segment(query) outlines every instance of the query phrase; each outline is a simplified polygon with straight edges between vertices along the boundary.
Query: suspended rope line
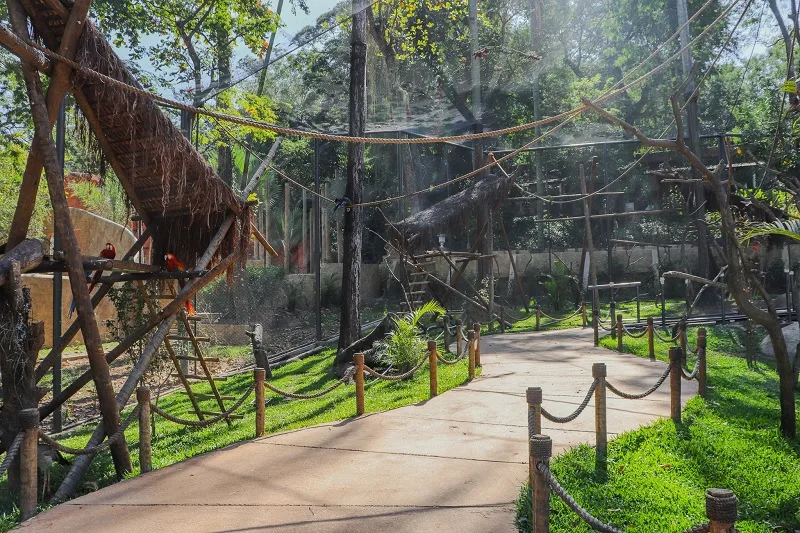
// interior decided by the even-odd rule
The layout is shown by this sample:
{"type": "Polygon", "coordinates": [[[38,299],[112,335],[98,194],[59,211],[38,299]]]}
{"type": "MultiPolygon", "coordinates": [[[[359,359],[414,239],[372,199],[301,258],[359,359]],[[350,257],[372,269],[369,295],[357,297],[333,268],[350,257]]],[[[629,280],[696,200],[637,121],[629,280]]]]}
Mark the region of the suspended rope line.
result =
{"type": "MultiPolygon", "coordinates": [[[[334,141],[379,144],[429,144],[475,140],[515,133],[558,122],[586,111],[588,107],[584,104],[554,116],[524,124],[485,132],[452,136],[416,138],[386,138],[364,137],[324,133],[285,127],[270,123],[199,108],[167,98],[131,85],[91,69],[86,68],[75,62],[34,42],[26,41],[28,45],[40,51],[48,57],[66,64],[78,72],[98,79],[127,91],[173,107],[199,115],[203,115],[225,121],[281,134],[334,141]]],[[[660,64],[633,81],[615,90],[611,90],[596,100],[596,104],[602,103],[623,93],[664,69],[684,51],[706,36],[712,28],[722,20],[740,0],[733,0],[731,4],[708,26],[694,39],[660,64]]],[[[710,0],[684,25],[680,29],[693,20],[712,2],[710,0]]],[[[660,48],[675,38],[675,33],[660,48]]]]}

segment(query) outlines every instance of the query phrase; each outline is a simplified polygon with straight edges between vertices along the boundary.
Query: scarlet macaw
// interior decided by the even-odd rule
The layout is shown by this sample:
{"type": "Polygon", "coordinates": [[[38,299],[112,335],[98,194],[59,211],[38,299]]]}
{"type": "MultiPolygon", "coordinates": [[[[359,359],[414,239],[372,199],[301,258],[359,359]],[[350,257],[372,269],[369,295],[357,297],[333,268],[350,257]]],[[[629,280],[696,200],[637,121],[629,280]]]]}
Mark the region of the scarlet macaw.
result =
{"type": "MultiPolygon", "coordinates": [[[[167,253],[164,257],[166,263],[166,267],[169,272],[184,271],[185,269],[184,265],[177,259],[175,255],[171,253],[167,253]]],[[[192,316],[196,314],[195,308],[188,299],[185,304],[188,315],[192,316]]],[[[179,279],[178,282],[181,289],[185,287],[185,279],[179,279]]]]}
{"type": "MultiPolygon", "coordinates": [[[[99,281],[102,274],[102,270],[97,270],[92,277],[90,272],[86,272],[86,280],[89,285],[89,293],[91,293],[93,289],[99,281]]],[[[106,259],[113,260],[116,256],[116,249],[112,243],[108,242],[105,247],[100,253],[100,256],[106,259]]],[[[68,317],[71,318],[75,310],[76,305],[73,298],[69,310],[68,317]]]]}

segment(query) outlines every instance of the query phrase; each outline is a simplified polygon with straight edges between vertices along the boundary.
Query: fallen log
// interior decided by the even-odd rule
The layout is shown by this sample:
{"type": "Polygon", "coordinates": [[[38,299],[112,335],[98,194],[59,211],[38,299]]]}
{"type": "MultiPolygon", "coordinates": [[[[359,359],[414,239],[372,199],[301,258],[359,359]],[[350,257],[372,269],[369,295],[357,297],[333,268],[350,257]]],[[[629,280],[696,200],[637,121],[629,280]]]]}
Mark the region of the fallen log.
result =
{"type": "Polygon", "coordinates": [[[41,241],[34,239],[26,239],[0,258],[0,287],[9,279],[9,273],[13,262],[18,262],[21,274],[36,268],[42,262],[44,255],[44,249],[41,241]]]}

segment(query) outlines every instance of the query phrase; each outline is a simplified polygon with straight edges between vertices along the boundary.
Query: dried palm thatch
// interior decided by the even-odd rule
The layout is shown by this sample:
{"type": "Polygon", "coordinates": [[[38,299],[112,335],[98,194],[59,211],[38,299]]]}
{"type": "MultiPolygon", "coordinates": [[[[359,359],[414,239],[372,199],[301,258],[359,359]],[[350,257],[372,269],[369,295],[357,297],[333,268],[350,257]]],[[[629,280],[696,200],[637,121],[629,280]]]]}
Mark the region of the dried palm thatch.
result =
{"type": "MultiPolygon", "coordinates": [[[[149,221],[153,231],[155,258],[163,257],[163,252],[171,251],[188,266],[192,265],[203,252],[229,212],[233,211],[239,215],[235,230],[229,233],[225,243],[218,249],[218,255],[224,256],[234,250],[238,241],[249,239],[249,208],[204,160],[189,141],[152,100],[76,72],[73,78],[74,87],[83,97],[105,139],[105,155],[118,161],[118,172],[129,184],[129,197],[135,196],[137,207],[149,221]]],[[[82,66],[99,72],[130,85],[140,87],[138,82],[115,53],[105,38],[91,23],[86,23],[75,60],[82,66]]],[[[53,5],[57,0],[32,0],[28,3],[35,12],[31,14],[35,31],[50,49],[57,49],[66,21],[66,14],[53,5]]]]}
{"type": "Polygon", "coordinates": [[[475,217],[478,209],[482,206],[494,206],[505,199],[517,173],[507,176],[490,175],[464,190],[450,196],[426,209],[390,226],[390,239],[397,248],[412,252],[428,241],[435,239],[436,235],[448,228],[463,226],[469,220],[475,217]]]}

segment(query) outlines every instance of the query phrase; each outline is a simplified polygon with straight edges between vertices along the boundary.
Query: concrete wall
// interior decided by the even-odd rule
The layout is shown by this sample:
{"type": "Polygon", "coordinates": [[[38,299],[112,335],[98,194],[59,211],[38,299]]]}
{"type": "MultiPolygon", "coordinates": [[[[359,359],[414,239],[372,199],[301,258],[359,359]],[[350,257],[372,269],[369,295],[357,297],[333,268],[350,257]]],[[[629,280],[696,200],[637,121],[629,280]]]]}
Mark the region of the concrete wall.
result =
{"type": "MultiPolygon", "coordinates": [[[[136,242],[134,234],[122,226],[111,221],[80,209],[69,208],[81,252],[85,255],[98,255],[107,242],[112,242],[117,249],[119,258],[136,242]]],[[[43,321],[45,325],[45,347],[52,347],[53,319],[53,274],[24,274],[23,279],[24,286],[30,288],[32,301],[32,320],[43,321]]],[[[98,306],[95,311],[99,328],[104,338],[109,334],[104,321],[116,319],[116,310],[110,301],[104,299],[98,306]]],[[[70,285],[68,277],[65,273],[62,277],[63,288],[62,311],[62,332],[66,330],[76,315],[70,320],[67,315],[72,298],[70,285]]],[[[45,229],[52,243],[52,222],[45,229]]],[[[78,344],[83,342],[80,332],[71,343],[78,344]]]]}

